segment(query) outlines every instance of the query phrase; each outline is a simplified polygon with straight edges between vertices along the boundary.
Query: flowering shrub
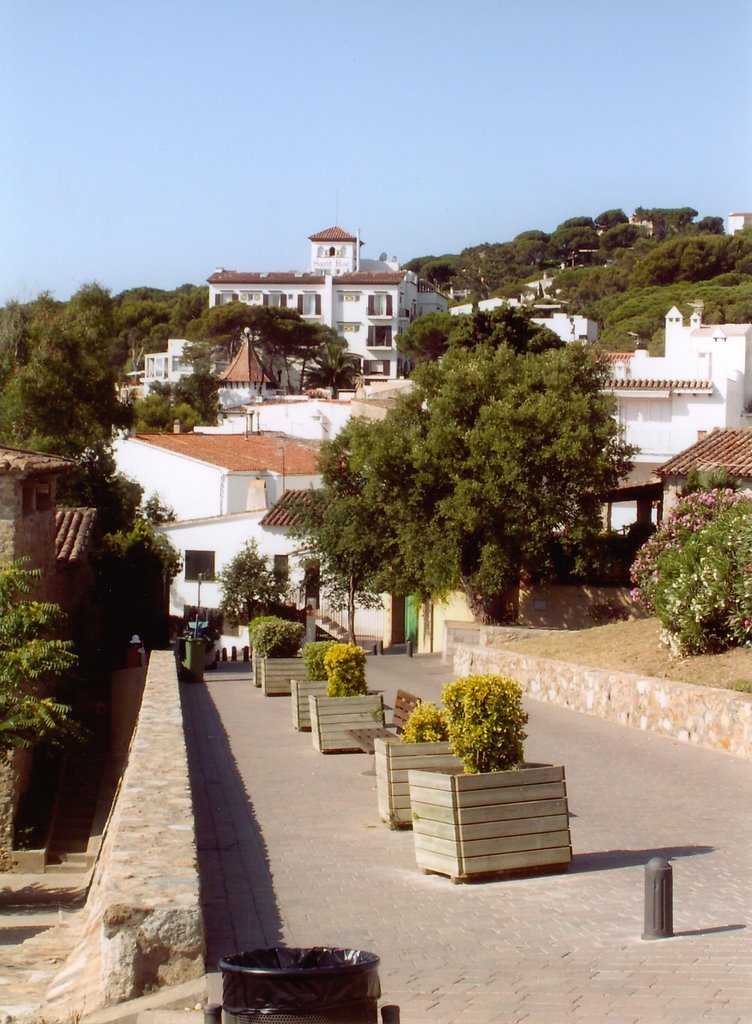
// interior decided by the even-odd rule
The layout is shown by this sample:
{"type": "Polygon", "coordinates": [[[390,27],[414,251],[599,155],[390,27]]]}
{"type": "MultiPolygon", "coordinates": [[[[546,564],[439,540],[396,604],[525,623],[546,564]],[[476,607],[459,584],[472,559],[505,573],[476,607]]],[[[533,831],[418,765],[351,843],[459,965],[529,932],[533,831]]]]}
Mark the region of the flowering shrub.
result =
{"type": "Polygon", "coordinates": [[[460,678],[446,685],[441,694],[446,709],[449,731],[449,739],[453,753],[463,761],[466,774],[499,771],[514,767],[523,759],[523,748],[526,734],[523,728],[529,718],[522,705],[522,689],[517,681],[499,675],[486,674],[460,678]]]}
{"type": "Polygon", "coordinates": [[[328,682],[327,693],[329,697],[359,696],[367,694],[367,688],[365,668],[366,658],[365,651],[359,646],[349,643],[335,643],[324,656],[324,665],[328,682]]]}
{"type": "Polygon", "coordinates": [[[655,611],[655,596],[660,584],[661,571],[660,566],[662,558],[667,552],[680,551],[689,538],[701,532],[706,526],[728,510],[744,502],[750,504],[751,493],[718,488],[708,491],[691,493],[682,498],[665,518],[656,531],[640,549],[629,574],[633,585],[632,598],[649,612],[655,611]]]}
{"type": "Polygon", "coordinates": [[[729,507],[699,530],[686,536],[681,545],[675,544],[664,549],[657,561],[657,582],[652,588],[652,605],[664,628],[664,639],[676,655],[691,655],[716,652],[731,646],[743,645],[752,641],[752,501],[746,500],[729,507]]]}
{"type": "Polygon", "coordinates": [[[428,701],[417,704],[410,713],[400,737],[401,741],[407,743],[434,742],[446,741],[448,737],[448,726],[446,718],[446,713],[432,702],[428,701]]]}

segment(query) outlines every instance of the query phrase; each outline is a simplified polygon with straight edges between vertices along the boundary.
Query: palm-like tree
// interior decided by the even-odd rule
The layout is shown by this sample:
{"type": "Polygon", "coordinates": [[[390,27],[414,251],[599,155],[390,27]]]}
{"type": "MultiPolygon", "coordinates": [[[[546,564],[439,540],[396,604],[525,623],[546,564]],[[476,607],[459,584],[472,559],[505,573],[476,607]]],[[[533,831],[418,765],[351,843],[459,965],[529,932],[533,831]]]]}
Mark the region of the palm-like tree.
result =
{"type": "Polygon", "coordinates": [[[357,357],[348,352],[346,343],[342,338],[336,337],[325,342],[313,360],[313,364],[307,371],[305,377],[305,387],[323,387],[332,388],[334,395],[341,389],[353,388],[355,376],[359,368],[359,361],[357,357]]]}

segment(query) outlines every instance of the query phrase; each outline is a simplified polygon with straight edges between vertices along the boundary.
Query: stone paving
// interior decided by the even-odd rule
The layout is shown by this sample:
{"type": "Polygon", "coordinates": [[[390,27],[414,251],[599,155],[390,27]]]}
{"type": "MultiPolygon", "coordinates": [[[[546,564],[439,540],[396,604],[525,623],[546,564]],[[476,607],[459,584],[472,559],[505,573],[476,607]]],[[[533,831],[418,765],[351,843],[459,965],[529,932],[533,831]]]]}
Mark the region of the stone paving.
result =
{"type": "MultiPolygon", "coordinates": [[[[400,1005],[402,1024],[561,1024],[694,1024],[746,1024],[752,1020],[752,931],[750,924],[752,861],[752,763],[530,701],[526,758],[566,764],[574,857],[567,874],[454,886],[447,878],[421,874],[415,867],[411,831],[393,832],[378,817],[372,757],[362,754],[323,755],[313,750],[310,734],[293,731],[289,697],[264,697],[238,664],[207,675],[207,685],[182,687],[196,811],[203,900],[211,965],[222,955],[263,946],[334,945],[372,950],[381,957],[382,1002],[400,1005]],[[642,941],[644,866],[653,855],[670,858],[674,869],[674,938],[642,941]]],[[[434,656],[368,657],[368,682],[391,703],[398,686],[434,700],[452,673],[434,656]]],[[[216,974],[209,989],[220,992],[216,974]]]]}

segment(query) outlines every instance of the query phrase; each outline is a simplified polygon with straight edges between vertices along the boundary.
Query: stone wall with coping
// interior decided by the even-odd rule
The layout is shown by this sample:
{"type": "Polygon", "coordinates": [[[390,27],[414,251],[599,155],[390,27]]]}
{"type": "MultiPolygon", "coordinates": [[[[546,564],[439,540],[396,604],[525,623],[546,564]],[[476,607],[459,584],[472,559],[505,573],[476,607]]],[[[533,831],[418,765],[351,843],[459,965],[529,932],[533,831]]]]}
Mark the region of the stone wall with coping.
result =
{"type": "Polygon", "coordinates": [[[86,1011],[136,998],[158,988],[204,976],[205,939],[200,900],[194,820],[175,658],[171,651],[151,652],[140,710],[120,788],[107,829],[86,905],[81,941],[66,965],[86,963],[87,978],[78,978],[78,989],[86,991],[86,1011]]]}
{"type": "Polygon", "coordinates": [[[598,669],[510,652],[498,647],[457,644],[452,665],[457,676],[479,673],[498,673],[516,678],[530,698],[559,705],[617,723],[653,732],[701,747],[725,752],[741,758],[752,759],[752,695],[668,680],[598,669]]]}

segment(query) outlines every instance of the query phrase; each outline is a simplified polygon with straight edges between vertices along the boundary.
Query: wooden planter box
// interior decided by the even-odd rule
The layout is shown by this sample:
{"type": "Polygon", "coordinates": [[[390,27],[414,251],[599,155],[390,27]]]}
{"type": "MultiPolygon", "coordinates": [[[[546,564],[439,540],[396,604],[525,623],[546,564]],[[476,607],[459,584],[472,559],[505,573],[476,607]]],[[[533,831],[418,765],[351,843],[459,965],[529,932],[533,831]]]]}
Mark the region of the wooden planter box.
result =
{"type": "Polygon", "coordinates": [[[261,686],[261,663],[262,659],[258,656],[254,654],[251,649],[251,676],[253,685],[259,689],[261,686]]]}
{"type": "Polygon", "coordinates": [[[412,769],[425,769],[438,772],[448,769],[461,769],[462,761],[451,753],[449,742],[404,743],[395,737],[375,739],[375,764],[378,807],[381,818],[393,828],[412,828],[412,817],[408,773],[412,769]]]}
{"type": "Polygon", "coordinates": [[[293,676],[301,674],[302,667],[302,659],[298,657],[284,658],[269,657],[260,659],[260,674],[262,691],[265,696],[280,695],[291,695],[291,680],[293,676]]]}
{"type": "Polygon", "coordinates": [[[322,753],[360,751],[362,747],[358,746],[348,734],[348,730],[380,729],[384,728],[384,710],[382,694],[369,694],[364,696],[352,697],[333,697],[313,695],[309,697],[309,704],[313,746],[322,753]]]}
{"type": "Polygon", "coordinates": [[[426,873],[432,872],[448,875],[454,883],[466,881],[474,876],[567,867],[572,857],[564,766],[537,765],[503,772],[475,774],[445,773],[410,770],[409,780],[413,817],[413,828],[417,866],[426,873]]]}
{"type": "Polygon", "coordinates": [[[291,682],[292,704],[292,715],[293,725],[296,730],[310,732],[311,726],[309,696],[314,695],[325,696],[328,684],[327,680],[313,680],[292,678],[291,682]]]}

